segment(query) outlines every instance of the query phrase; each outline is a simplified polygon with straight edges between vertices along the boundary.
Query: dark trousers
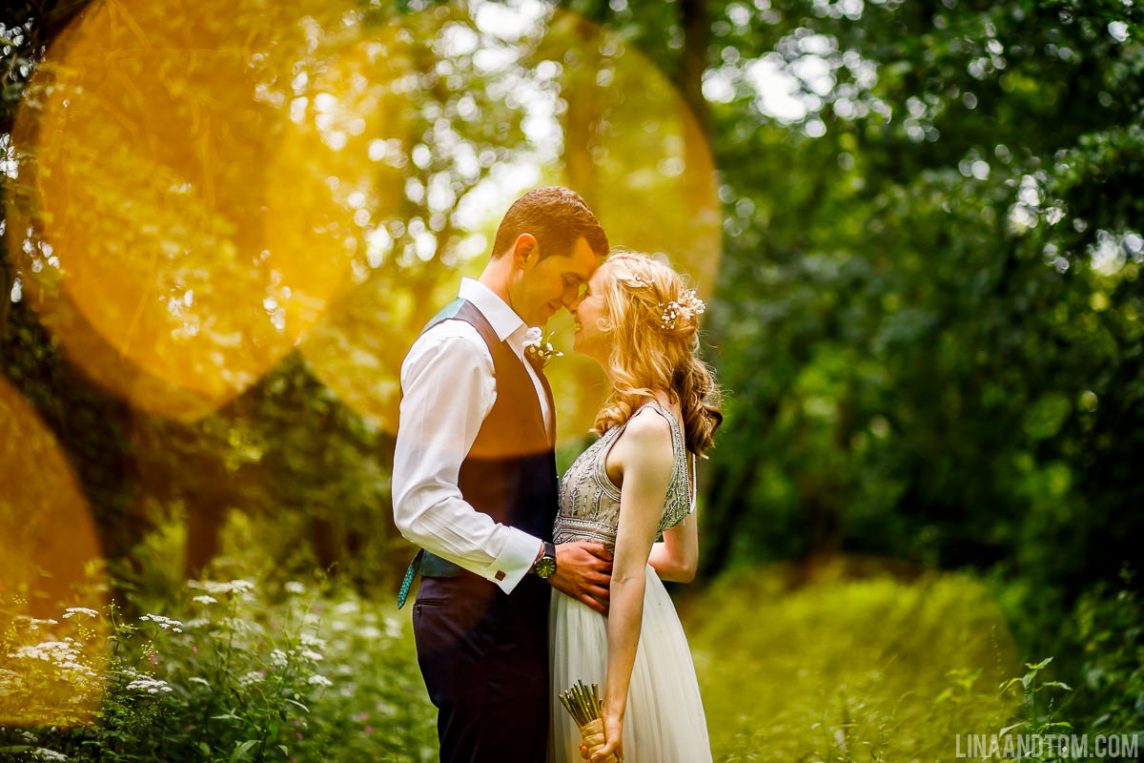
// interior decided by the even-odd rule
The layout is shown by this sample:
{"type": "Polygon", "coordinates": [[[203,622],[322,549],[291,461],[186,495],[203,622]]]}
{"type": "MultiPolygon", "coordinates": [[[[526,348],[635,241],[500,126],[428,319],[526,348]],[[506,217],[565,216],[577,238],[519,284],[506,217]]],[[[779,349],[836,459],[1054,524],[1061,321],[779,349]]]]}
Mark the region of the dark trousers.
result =
{"type": "Polygon", "coordinates": [[[509,596],[483,578],[464,572],[455,578],[423,578],[413,610],[413,623],[419,664],[431,700],[438,709],[438,731],[441,763],[544,763],[549,726],[548,625],[549,586],[532,576],[524,578],[509,596]]]}

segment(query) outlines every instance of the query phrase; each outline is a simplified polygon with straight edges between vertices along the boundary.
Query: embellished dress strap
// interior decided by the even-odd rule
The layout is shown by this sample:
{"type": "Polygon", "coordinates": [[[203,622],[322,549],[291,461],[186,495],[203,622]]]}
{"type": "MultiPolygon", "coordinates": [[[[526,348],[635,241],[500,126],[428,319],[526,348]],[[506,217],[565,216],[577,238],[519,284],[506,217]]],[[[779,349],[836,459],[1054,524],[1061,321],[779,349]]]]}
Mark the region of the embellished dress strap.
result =
{"type": "Polygon", "coordinates": [[[694,503],[693,495],[694,491],[689,466],[687,449],[680,422],[672,411],[654,399],[642,405],[632,416],[633,417],[646,407],[652,408],[667,420],[671,429],[673,453],[673,464],[664,509],[658,529],[660,533],[681,523],[692,512],[694,503]]]}

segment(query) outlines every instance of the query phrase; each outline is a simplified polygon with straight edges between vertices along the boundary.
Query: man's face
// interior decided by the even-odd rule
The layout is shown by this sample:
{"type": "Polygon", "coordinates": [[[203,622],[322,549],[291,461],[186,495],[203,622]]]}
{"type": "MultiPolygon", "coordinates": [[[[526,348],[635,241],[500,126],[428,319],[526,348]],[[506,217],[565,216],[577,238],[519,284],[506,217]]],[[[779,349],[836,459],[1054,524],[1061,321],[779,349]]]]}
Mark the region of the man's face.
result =
{"type": "Polygon", "coordinates": [[[525,323],[531,326],[542,326],[562,307],[570,307],[577,299],[583,287],[596,269],[600,260],[584,238],[579,238],[568,254],[557,254],[539,259],[539,248],[526,260],[512,295],[513,306],[525,323]]]}

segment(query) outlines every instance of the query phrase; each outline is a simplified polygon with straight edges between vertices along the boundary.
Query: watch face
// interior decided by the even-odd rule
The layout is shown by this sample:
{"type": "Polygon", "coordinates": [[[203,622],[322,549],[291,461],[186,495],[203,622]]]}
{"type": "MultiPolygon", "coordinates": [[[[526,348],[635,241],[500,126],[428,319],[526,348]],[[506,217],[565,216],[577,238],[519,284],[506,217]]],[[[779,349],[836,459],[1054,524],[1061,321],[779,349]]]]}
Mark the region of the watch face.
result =
{"type": "Polygon", "coordinates": [[[535,563],[534,569],[537,576],[543,579],[547,579],[555,572],[556,566],[555,558],[544,556],[535,563]]]}

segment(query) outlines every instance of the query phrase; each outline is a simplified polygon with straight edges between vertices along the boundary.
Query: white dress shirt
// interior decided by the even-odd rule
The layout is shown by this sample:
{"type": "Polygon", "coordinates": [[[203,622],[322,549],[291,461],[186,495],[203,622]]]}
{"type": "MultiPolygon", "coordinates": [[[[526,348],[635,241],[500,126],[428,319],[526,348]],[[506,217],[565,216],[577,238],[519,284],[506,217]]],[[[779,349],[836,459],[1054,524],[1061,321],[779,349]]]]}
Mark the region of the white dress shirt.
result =
{"type": "MultiPolygon", "coordinates": [[[[401,369],[402,397],[393,468],[392,487],[395,522],[404,538],[496,584],[509,594],[533,565],[542,543],[540,538],[497,522],[465,501],[458,485],[460,469],[497,397],[493,358],[479,331],[464,321],[446,319],[421,335],[407,354],[401,369]]],[[[478,281],[463,278],[458,295],[475,305],[496,333],[522,359],[537,392],[546,425],[551,425],[553,415],[538,374],[524,358],[525,342],[537,336],[499,296],[478,281]]]]}

